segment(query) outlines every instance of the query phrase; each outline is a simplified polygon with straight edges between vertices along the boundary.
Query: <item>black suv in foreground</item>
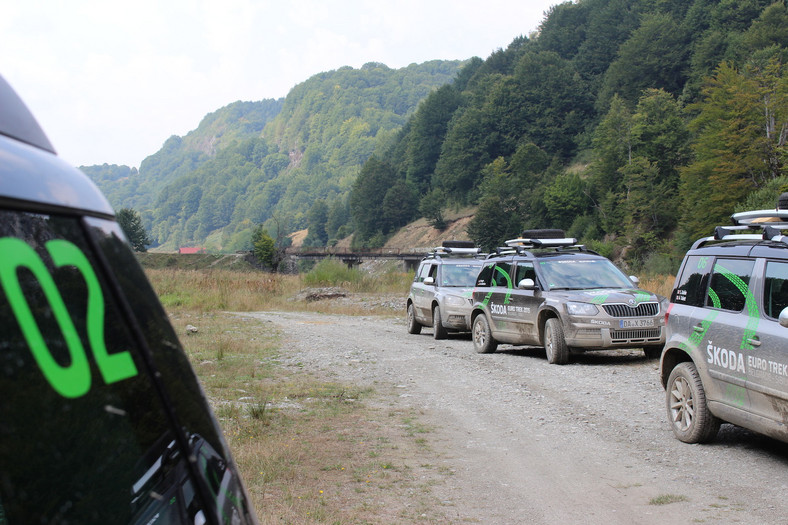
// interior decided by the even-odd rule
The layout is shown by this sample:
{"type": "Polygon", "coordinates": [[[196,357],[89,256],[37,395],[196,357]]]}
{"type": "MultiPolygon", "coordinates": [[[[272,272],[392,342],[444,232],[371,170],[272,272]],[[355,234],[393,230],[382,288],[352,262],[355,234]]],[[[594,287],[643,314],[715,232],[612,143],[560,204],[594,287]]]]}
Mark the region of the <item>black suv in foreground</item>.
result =
{"type": "Polygon", "coordinates": [[[0,401],[0,525],[43,523],[113,524],[117,523],[238,524],[256,523],[246,492],[202,390],[165,313],[130,248],[107,201],[84,174],[59,159],[35,120],[4,79],[0,76],[0,401]]]}
{"type": "Polygon", "coordinates": [[[687,443],[707,442],[715,437],[722,421],[729,422],[788,442],[788,238],[780,232],[788,228],[788,210],[763,210],[733,214],[734,227],[717,227],[714,235],[699,239],[686,254],[676,279],[667,315],[667,339],[660,366],[661,381],[666,390],[666,406],[668,419],[677,438],[687,443]]]}
{"type": "Polygon", "coordinates": [[[664,342],[664,298],[638,288],[633,279],[626,276],[608,259],[577,244],[576,239],[566,238],[561,230],[534,230],[523,232],[523,238],[507,241],[507,247],[488,257],[478,277],[473,293],[474,306],[471,315],[473,344],[478,353],[494,352],[499,343],[544,346],[548,362],[555,364],[566,364],[572,352],[618,348],[643,348],[647,356],[657,358],[664,342]]]}
{"type": "Polygon", "coordinates": [[[445,339],[450,331],[468,331],[470,327],[469,322],[472,305],[471,293],[478,273],[484,261],[484,256],[472,241],[443,241],[442,246],[434,248],[421,262],[415,274],[406,304],[408,333],[420,334],[422,326],[432,326],[434,339],[445,339]]]}

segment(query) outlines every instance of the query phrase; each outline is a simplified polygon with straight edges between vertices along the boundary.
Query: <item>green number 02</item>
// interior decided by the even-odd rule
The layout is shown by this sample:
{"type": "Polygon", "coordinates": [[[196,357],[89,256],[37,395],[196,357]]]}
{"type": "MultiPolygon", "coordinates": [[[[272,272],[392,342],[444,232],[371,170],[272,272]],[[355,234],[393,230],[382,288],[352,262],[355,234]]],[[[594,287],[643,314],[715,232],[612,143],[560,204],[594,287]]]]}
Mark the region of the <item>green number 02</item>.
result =
{"type": "MultiPolygon", "coordinates": [[[[86,353],[76,329],[54,280],[39,256],[29,245],[20,239],[7,237],[0,239],[0,253],[4,254],[0,262],[0,282],[27,343],[43,374],[55,391],[66,398],[76,398],[88,393],[91,385],[91,375],[86,353]],[[18,281],[17,272],[18,268],[27,268],[38,281],[47,300],[70,353],[71,363],[67,366],[61,366],[52,356],[36,322],[18,281]]],[[[56,267],[73,266],[80,272],[87,285],[88,296],[86,333],[91,349],[102,378],[108,384],[135,376],[138,372],[128,351],[109,355],[104,341],[104,300],[100,284],[88,260],[79,248],[72,243],[64,240],[51,240],[44,244],[56,267]]]]}

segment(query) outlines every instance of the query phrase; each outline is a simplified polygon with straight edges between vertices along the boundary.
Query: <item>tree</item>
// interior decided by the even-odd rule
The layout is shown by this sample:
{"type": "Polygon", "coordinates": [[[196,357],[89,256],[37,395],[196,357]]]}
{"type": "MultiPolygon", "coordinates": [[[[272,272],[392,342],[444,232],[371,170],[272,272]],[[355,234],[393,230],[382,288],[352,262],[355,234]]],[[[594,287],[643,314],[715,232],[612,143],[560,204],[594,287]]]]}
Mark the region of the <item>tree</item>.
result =
{"type": "Polygon", "coordinates": [[[419,206],[419,211],[431,226],[441,231],[446,228],[446,222],[443,216],[443,209],[446,203],[445,193],[440,190],[433,190],[422,197],[419,206]]]}
{"type": "Polygon", "coordinates": [[[252,251],[256,258],[275,271],[279,262],[277,259],[275,242],[268,232],[262,225],[258,225],[254,230],[252,234],[252,251]]]}
{"type": "Polygon", "coordinates": [[[307,215],[308,233],[307,237],[304,241],[304,246],[325,246],[328,240],[328,235],[326,229],[329,208],[324,200],[320,199],[314,202],[307,215]]]}
{"type": "Polygon", "coordinates": [[[739,70],[729,63],[722,63],[703,90],[703,99],[693,107],[699,114],[690,124],[691,130],[696,132],[697,138],[693,145],[694,162],[681,170],[680,193],[684,212],[680,226],[689,238],[708,234],[715,225],[725,222],[737,203],[741,202],[749,193],[762,187],[770,181],[785,174],[784,163],[788,150],[788,77],[779,61],[771,60],[765,66],[751,63],[739,70]]]}
{"type": "Polygon", "coordinates": [[[131,208],[123,208],[117,212],[116,219],[130,243],[133,249],[138,252],[147,252],[146,246],[152,243],[142,223],[141,217],[136,211],[131,208]]]}

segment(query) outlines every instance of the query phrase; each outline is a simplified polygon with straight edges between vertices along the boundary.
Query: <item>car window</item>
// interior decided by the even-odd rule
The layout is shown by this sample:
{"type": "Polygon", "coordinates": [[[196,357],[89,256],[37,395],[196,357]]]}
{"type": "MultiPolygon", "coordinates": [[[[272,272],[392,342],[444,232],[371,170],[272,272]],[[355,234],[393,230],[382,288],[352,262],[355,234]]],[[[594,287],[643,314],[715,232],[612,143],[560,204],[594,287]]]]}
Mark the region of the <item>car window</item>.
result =
{"type": "Polygon", "coordinates": [[[443,264],[441,271],[441,286],[452,287],[472,287],[476,281],[476,278],[479,272],[480,264],[443,264]]]}
{"type": "Polygon", "coordinates": [[[562,258],[539,261],[539,270],[549,290],[562,289],[574,290],[583,289],[614,288],[632,288],[631,282],[608,259],[585,259],[562,258]]]}
{"type": "Polygon", "coordinates": [[[788,306],[788,262],[769,261],[766,266],[764,294],[765,294],[763,303],[766,310],[766,315],[777,320],[781,311],[788,306]]]}
{"type": "Polygon", "coordinates": [[[536,276],[533,263],[529,262],[518,262],[516,269],[516,276],[514,280],[514,285],[516,286],[524,279],[530,279],[536,282],[536,276]]]}
{"type": "Polygon", "coordinates": [[[422,263],[419,268],[415,278],[416,283],[417,282],[423,282],[429,272],[430,264],[426,263],[422,263]]]}
{"type": "Polygon", "coordinates": [[[742,311],[746,303],[748,296],[752,296],[748,286],[754,264],[754,260],[722,259],[718,259],[715,263],[713,268],[706,302],[706,306],[732,311],[742,311]]]}
{"type": "Polygon", "coordinates": [[[711,268],[711,258],[707,256],[692,256],[687,258],[687,261],[672,294],[671,301],[677,303],[700,307],[703,306],[706,295],[706,289],[708,282],[708,275],[711,268]]]}
{"type": "Polygon", "coordinates": [[[490,262],[486,263],[479,273],[476,282],[477,287],[497,286],[512,287],[512,282],[509,273],[511,266],[511,262],[505,261],[500,261],[496,262],[490,262]]]}

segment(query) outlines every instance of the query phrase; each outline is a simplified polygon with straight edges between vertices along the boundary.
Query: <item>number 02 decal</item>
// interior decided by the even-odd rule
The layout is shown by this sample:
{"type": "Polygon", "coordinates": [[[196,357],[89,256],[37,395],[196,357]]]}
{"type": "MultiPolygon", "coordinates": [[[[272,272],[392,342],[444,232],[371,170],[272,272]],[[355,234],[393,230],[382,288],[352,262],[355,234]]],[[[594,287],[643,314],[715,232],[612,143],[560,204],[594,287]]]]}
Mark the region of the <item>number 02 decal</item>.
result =
{"type": "MultiPolygon", "coordinates": [[[[41,258],[28,244],[17,238],[7,237],[0,239],[0,253],[4,254],[0,262],[0,282],[27,343],[43,374],[55,391],[67,398],[76,398],[88,393],[91,385],[91,374],[86,352],[60,293],[52,277],[41,258]],[[68,348],[71,360],[70,366],[61,366],[52,356],[21,288],[17,275],[18,268],[25,268],[30,271],[39,283],[68,348]]],[[[88,260],[79,248],[71,242],[63,240],[52,240],[44,244],[56,267],[75,266],[87,284],[88,295],[87,300],[86,331],[89,344],[100,373],[107,384],[112,383],[137,375],[137,370],[128,351],[109,355],[104,340],[104,301],[100,284],[88,260]]]]}

